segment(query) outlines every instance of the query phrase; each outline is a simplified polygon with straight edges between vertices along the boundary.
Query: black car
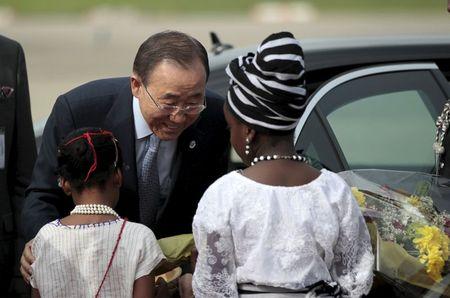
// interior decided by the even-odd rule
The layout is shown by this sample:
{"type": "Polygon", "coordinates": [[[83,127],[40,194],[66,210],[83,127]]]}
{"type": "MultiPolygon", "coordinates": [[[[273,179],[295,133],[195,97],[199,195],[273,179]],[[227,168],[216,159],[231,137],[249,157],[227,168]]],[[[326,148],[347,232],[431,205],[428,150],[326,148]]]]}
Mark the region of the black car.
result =
{"type": "MultiPolygon", "coordinates": [[[[432,173],[435,162],[432,146],[435,135],[435,120],[442,110],[444,102],[450,97],[449,81],[450,77],[450,37],[382,37],[376,38],[305,40],[301,42],[304,50],[307,88],[310,103],[295,130],[296,150],[319,162],[321,166],[336,172],[352,169],[370,168],[417,171],[432,173]]],[[[224,71],[230,60],[249,51],[256,51],[256,47],[227,50],[211,58],[211,75],[207,86],[225,97],[229,80],[224,71]]],[[[235,166],[239,166],[239,159],[234,155],[235,166]]]]}

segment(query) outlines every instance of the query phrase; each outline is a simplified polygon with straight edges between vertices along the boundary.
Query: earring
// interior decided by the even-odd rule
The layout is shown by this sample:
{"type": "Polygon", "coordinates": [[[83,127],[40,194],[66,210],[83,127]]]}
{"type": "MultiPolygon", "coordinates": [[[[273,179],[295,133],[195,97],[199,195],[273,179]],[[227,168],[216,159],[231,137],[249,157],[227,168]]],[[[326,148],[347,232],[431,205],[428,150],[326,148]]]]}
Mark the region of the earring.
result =
{"type": "Polygon", "coordinates": [[[58,181],[58,187],[62,188],[62,182],[61,178],[58,178],[57,183],[58,181]]]}
{"type": "Polygon", "coordinates": [[[249,155],[250,151],[250,142],[248,138],[246,138],[245,153],[247,155],[249,155]]]}

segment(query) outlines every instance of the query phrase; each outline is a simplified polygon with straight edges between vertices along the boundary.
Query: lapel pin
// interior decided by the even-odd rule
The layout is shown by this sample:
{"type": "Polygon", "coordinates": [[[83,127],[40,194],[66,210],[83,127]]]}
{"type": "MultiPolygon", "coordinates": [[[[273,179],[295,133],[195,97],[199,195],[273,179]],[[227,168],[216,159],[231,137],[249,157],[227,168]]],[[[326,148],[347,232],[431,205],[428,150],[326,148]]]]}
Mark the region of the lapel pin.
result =
{"type": "Polygon", "coordinates": [[[196,142],[197,141],[193,140],[189,143],[189,148],[192,149],[194,149],[196,146],[196,142]]]}

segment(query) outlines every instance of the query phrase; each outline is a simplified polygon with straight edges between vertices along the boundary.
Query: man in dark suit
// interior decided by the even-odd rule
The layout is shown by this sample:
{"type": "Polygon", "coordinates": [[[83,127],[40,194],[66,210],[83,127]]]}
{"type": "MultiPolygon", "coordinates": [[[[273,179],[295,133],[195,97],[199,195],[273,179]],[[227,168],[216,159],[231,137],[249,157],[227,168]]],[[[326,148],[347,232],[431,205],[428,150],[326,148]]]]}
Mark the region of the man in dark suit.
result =
{"type": "MultiPolygon", "coordinates": [[[[119,141],[123,157],[123,184],[116,212],[130,220],[143,223],[150,227],[158,238],[191,232],[192,219],[199,200],[208,186],[227,171],[228,164],[229,138],[222,110],[223,100],[218,96],[205,90],[209,69],[206,50],[197,40],[181,32],[166,31],[152,36],[141,45],[135,58],[132,77],[128,78],[117,78],[94,81],[78,87],[59,97],[56,102],[44,129],[42,144],[27,194],[23,215],[26,239],[32,239],[43,225],[70,212],[74,206],[71,199],[66,196],[58,186],[55,174],[57,145],[70,131],[82,127],[99,127],[112,131],[119,141]],[[157,195],[148,196],[143,190],[151,181],[140,181],[148,150],[146,146],[154,138],[158,139],[159,145],[157,156],[157,174],[160,188],[157,195]]],[[[22,272],[25,278],[29,277],[30,250],[28,243],[22,258],[22,272]]]]}
{"type": "Polygon", "coordinates": [[[23,246],[23,241],[18,240],[18,231],[21,222],[20,218],[24,197],[25,189],[29,184],[33,166],[36,158],[36,152],[31,113],[27,74],[24,53],[20,44],[13,40],[0,36],[0,296],[13,296],[11,282],[13,275],[13,268],[17,267],[14,271],[18,273],[18,260],[23,246]]]}

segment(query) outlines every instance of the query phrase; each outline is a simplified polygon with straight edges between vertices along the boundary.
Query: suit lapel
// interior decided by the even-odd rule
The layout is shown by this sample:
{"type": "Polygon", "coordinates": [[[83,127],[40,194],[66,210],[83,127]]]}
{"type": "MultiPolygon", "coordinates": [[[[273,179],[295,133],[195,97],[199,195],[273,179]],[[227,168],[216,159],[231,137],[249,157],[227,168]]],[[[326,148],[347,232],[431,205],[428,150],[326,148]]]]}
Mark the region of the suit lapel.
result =
{"type": "Polygon", "coordinates": [[[135,132],[132,105],[132,95],[129,81],[120,91],[113,106],[106,117],[105,126],[113,132],[119,142],[122,153],[123,163],[123,188],[128,189],[134,192],[137,192],[137,179],[135,149],[135,132]]]}

